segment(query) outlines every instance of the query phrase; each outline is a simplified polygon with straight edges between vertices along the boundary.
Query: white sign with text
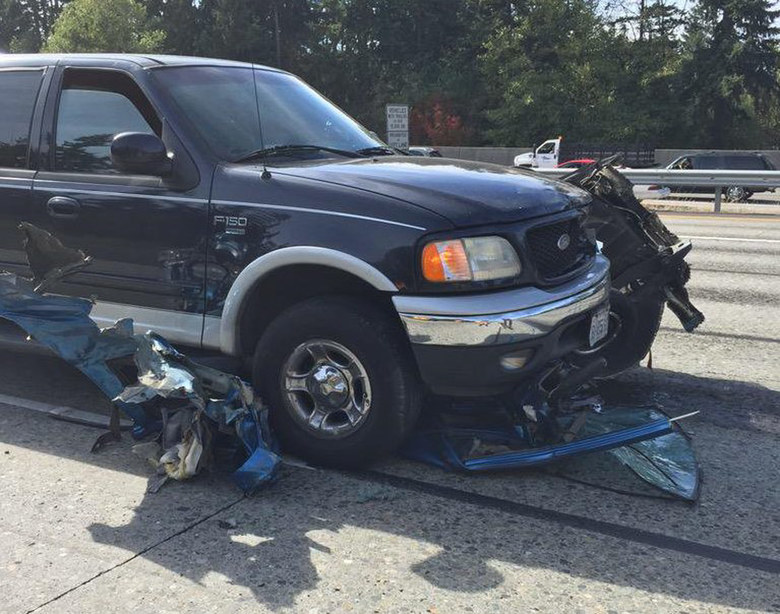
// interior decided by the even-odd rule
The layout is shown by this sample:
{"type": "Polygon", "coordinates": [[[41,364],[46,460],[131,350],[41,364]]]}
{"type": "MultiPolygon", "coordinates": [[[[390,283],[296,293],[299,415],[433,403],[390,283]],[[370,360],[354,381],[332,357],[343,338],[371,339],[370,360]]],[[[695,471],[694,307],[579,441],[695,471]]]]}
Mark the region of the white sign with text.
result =
{"type": "Polygon", "coordinates": [[[400,104],[388,104],[386,107],[387,131],[387,142],[390,146],[406,150],[409,146],[409,137],[408,133],[409,127],[409,106],[400,104]]]}

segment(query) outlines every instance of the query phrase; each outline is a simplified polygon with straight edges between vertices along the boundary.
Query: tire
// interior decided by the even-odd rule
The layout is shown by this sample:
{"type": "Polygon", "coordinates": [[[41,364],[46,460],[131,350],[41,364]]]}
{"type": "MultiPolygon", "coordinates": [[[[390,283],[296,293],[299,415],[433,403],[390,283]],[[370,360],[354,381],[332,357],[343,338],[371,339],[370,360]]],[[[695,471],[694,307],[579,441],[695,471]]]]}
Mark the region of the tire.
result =
{"type": "Polygon", "coordinates": [[[315,464],[340,467],[363,466],[396,449],[415,424],[420,412],[422,389],[412,353],[399,322],[374,304],[354,297],[327,296],[307,300],[290,307],[272,321],[257,344],[253,362],[253,382],[270,407],[270,421],[282,444],[282,449],[315,464]]]}
{"type": "Polygon", "coordinates": [[[749,199],[752,194],[752,192],[746,188],[739,186],[730,186],[726,188],[726,200],[729,202],[745,202],[749,199]]]}
{"type": "Polygon", "coordinates": [[[636,365],[650,350],[659,329],[663,313],[665,302],[654,298],[649,298],[634,300],[618,291],[613,289],[610,296],[610,311],[615,321],[620,323],[620,328],[614,338],[594,356],[606,358],[607,362],[605,376],[615,375],[636,365]]]}

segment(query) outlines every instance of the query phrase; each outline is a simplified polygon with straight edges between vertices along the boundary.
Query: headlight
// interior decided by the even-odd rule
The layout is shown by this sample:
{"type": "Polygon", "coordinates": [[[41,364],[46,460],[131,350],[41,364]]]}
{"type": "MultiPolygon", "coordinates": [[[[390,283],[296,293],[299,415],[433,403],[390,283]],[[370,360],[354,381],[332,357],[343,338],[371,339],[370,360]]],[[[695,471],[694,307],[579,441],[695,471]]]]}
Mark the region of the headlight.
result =
{"type": "Polygon", "coordinates": [[[482,281],[510,278],[520,275],[522,268],[516,252],[507,240],[496,236],[447,240],[428,243],[423,249],[421,262],[423,277],[430,282],[453,282],[482,281]]]}

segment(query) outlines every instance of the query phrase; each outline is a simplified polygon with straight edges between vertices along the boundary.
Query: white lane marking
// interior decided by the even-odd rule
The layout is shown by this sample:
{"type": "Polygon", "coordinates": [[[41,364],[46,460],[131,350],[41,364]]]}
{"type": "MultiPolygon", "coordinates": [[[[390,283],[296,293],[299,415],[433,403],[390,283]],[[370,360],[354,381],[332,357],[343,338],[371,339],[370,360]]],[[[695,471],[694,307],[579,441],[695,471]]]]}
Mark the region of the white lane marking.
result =
{"type": "MultiPolygon", "coordinates": [[[[46,403],[10,395],[0,394],[0,404],[29,410],[63,418],[70,418],[94,423],[99,426],[104,426],[108,429],[109,416],[65,406],[46,403]]],[[[133,425],[130,421],[124,419],[120,419],[120,426],[124,427],[133,425]]]]}
{"type": "Polygon", "coordinates": [[[727,237],[699,236],[685,235],[687,236],[679,235],[686,239],[701,240],[728,241],[741,242],[750,242],[773,243],[780,243],[780,239],[763,239],[749,238],[727,237]]]}

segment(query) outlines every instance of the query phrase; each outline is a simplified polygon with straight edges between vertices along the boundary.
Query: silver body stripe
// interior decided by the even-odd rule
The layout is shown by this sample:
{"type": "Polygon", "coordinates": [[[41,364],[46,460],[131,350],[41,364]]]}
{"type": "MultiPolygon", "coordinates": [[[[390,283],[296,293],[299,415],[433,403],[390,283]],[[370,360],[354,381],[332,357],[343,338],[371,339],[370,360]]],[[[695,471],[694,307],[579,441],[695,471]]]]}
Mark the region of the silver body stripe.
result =
{"type": "Polygon", "coordinates": [[[297,207],[250,202],[218,200],[212,200],[213,204],[221,205],[257,207],[270,209],[290,211],[299,211],[309,213],[335,216],[366,220],[386,224],[409,228],[422,231],[428,230],[426,228],[418,226],[390,220],[354,214],[316,209],[301,207],[297,207]]]}
{"type": "MultiPolygon", "coordinates": [[[[368,216],[309,208],[278,205],[244,201],[213,200],[212,203],[218,205],[255,207],[278,210],[297,211],[308,213],[336,216],[357,219],[398,226],[426,232],[427,228],[400,222],[368,216]]],[[[84,188],[56,188],[59,192],[74,193],[79,193],[104,196],[118,196],[130,198],[153,199],[207,204],[208,200],[204,199],[185,197],[179,197],[150,194],[142,194],[130,192],[95,190],[84,188]]],[[[60,183],[52,180],[36,180],[36,183],[60,183]]]]}
{"type": "Polygon", "coordinates": [[[97,301],[92,310],[90,317],[101,327],[111,326],[118,320],[125,318],[132,318],[134,322],[134,332],[140,334],[152,330],[162,335],[171,342],[197,347],[202,345],[214,349],[219,349],[219,339],[215,337],[214,330],[219,331],[221,318],[214,316],[206,316],[196,313],[181,312],[101,301],[97,301]]]}
{"type": "MultiPolygon", "coordinates": [[[[185,197],[178,197],[162,195],[148,194],[128,192],[94,190],[86,188],[62,188],[56,187],[52,189],[61,192],[105,196],[118,196],[130,198],[166,200],[177,202],[190,202],[194,203],[207,204],[208,200],[204,199],[185,197]]],[[[42,183],[42,180],[36,180],[36,183],[42,183]]]]}

